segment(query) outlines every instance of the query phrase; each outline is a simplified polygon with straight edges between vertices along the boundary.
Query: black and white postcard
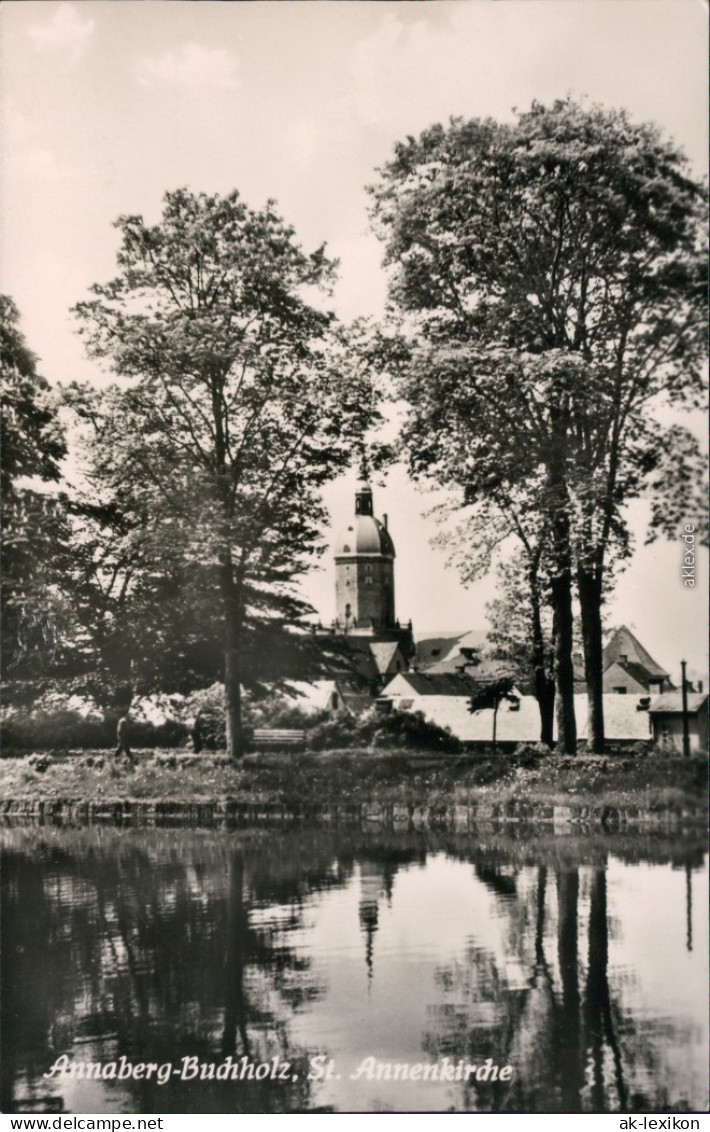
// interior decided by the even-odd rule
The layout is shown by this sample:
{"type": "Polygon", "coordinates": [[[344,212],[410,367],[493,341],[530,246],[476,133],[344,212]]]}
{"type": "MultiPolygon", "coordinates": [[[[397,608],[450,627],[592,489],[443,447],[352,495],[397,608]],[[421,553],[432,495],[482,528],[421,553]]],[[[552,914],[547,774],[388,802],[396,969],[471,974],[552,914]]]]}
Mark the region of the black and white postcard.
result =
{"type": "Polygon", "coordinates": [[[1,1112],[49,1115],[51,1129],[76,1115],[170,1115],[348,1113],[666,1114],[688,1122],[708,1107],[706,327],[706,4],[699,0],[390,0],[373,1],[4,0],[0,11],[2,344],[2,941],[1,1112]]]}

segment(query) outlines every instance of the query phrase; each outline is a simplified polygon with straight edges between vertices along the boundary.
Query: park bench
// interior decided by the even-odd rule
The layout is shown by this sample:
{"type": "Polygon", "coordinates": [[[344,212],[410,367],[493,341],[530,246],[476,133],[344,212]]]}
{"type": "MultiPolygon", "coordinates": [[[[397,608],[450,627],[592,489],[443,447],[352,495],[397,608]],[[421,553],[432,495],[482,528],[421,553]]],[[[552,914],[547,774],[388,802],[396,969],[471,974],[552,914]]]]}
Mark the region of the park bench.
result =
{"type": "Polygon", "coordinates": [[[297,729],[255,729],[253,733],[253,745],[259,747],[281,748],[286,747],[305,747],[305,731],[297,729]]]}

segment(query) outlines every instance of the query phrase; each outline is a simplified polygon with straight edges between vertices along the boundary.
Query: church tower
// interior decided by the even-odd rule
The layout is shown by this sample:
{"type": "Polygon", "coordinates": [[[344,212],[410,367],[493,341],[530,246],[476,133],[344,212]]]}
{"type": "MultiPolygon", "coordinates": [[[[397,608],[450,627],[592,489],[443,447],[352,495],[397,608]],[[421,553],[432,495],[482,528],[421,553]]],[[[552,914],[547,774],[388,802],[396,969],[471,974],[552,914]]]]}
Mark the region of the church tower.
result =
{"type": "Polygon", "coordinates": [[[335,546],[336,578],[336,607],[338,625],[346,631],[381,633],[398,627],[395,620],[394,570],[395,548],[387,528],[386,515],[383,524],[373,516],[373,488],[366,482],[361,482],[356,490],[354,514],[349,524],[339,537],[335,546]]]}

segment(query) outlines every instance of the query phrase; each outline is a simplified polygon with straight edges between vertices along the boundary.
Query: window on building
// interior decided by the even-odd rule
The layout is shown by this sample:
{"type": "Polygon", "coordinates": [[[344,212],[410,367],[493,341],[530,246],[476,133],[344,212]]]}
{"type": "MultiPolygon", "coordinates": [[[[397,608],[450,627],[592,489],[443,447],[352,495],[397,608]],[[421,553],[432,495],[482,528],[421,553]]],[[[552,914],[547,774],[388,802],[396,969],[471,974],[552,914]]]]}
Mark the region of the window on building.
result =
{"type": "Polygon", "coordinates": [[[621,694],[627,694],[627,686],[615,686],[613,689],[614,693],[621,694]]]}

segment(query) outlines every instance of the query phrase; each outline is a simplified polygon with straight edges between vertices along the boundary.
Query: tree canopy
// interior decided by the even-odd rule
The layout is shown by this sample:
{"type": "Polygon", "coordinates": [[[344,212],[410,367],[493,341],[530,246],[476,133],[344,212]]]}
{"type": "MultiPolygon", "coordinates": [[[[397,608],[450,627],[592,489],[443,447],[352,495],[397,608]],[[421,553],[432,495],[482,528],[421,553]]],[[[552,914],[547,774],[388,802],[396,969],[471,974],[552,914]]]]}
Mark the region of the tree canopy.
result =
{"type": "Polygon", "coordinates": [[[2,373],[1,463],[0,480],[2,515],[2,654],[3,676],[29,676],[42,670],[54,657],[59,646],[59,626],[63,616],[56,588],[63,570],[63,550],[66,540],[65,516],[52,487],[60,478],[60,463],[66,452],[64,432],[49,383],[38,373],[37,360],[28,347],[20,327],[19,311],[11,298],[0,295],[0,369],[2,373]]]}
{"type": "MultiPolygon", "coordinates": [[[[83,426],[89,458],[85,474],[93,496],[120,517],[121,529],[108,544],[126,568],[134,563],[125,593],[138,602],[170,580],[181,587],[181,603],[219,633],[226,698],[229,750],[234,755],[242,750],[240,684],[256,674],[255,637],[269,630],[281,635],[280,647],[258,650],[262,671],[284,650],[283,632],[306,610],[293,591],[294,580],[318,554],[324,513],[318,489],[345,465],[372,412],[367,367],[358,365],[332,315],[313,304],[313,296],[328,289],[336,267],[321,248],[306,255],[270,201],[262,210],[251,210],[235,191],[224,198],[180,190],[166,194],[161,222],[152,227],[136,216],[123,216],[116,222],[122,238],[116,279],[93,288],[93,298],[76,306],[90,356],[108,360],[122,382],[106,390],[74,386],[69,397],[83,426]]],[[[169,641],[170,585],[161,621],[169,641]]]]}

